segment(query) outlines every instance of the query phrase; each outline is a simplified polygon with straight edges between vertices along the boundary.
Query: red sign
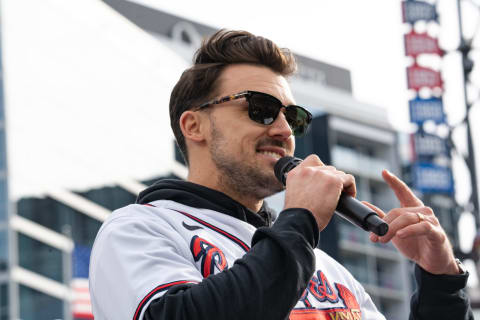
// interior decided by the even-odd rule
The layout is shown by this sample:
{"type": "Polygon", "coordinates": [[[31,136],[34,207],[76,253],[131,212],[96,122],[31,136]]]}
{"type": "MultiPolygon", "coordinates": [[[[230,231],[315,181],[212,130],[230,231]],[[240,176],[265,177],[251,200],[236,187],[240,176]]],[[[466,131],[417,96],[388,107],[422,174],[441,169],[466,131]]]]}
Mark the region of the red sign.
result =
{"type": "Polygon", "coordinates": [[[422,67],[415,64],[412,66],[407,68],[407,80],[409,89],[413,89],[417,91],[423,87],[434,88],[438,87],[443,89],[443,83],[440,72],[438,72],[429,68],[422,67]]]}
{"type": "Polygon", "coordinates": [[[414,58],[420,54],[427,53],[434,54],[443,55],[443,51],[439,48],[438,39],[431,37],[426,33],[417,33],[413,31],[404,36],[405,38],[405,51],[407,56],[412,56],[414,58]]]}

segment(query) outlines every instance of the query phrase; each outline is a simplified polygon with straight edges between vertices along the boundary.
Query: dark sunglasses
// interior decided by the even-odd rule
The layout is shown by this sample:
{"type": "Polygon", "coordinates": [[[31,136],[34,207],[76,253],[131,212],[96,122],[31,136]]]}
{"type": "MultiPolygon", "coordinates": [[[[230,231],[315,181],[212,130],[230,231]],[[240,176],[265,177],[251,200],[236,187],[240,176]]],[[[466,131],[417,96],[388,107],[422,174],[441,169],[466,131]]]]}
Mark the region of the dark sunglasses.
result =
{"type": "Polygon", "coordinates": [[[277,117],[281,109],[285,109],[284,113],[287,121],[295,136],[302,136],[306,131],[312,119],[312,114],[301,106],[291,105],[286,106],[282,104],[280,100],[271,95],[265,93],[253,91],[245,91],[236,94],[207,102],[195,108],[195,110],[203,109],[211,105],[219,104],[230,101],[242,98],[246,98],[248,105],[248,112],[250,119],[260,124],[269,125],[273,123],[277,117]]]}

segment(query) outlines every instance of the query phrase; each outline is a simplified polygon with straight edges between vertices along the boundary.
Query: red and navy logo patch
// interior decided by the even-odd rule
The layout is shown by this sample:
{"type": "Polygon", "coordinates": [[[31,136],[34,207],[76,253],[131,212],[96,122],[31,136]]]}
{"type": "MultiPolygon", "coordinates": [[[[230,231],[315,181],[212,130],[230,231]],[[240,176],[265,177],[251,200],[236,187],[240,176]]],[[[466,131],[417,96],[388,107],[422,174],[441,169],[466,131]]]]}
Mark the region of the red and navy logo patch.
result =
{"type": "Polygon", "coordinates": [[[323,271],[318,270],[311,279],[300,299],[304,307],[296,308],[290,313],[290,320],[338,320],[342,319],[355,320],[361,320],[362,318],[360,307],[354,295],[348,288],[341,284],[335,283],[334,288],[329,282],[323,271]]]}
{"type": "Polygon", "coordinates": [[[190,244],[190,248],[193,255],[195,261],[198,262],[200,261],[201,268],[201,272],[204,278],[206,278],[211,275],[217,273],[221,272],[228,268],[228,264],[224,254],[220,249],[211,243],[206,240],[195,235],[192,239],[190,244]]]}

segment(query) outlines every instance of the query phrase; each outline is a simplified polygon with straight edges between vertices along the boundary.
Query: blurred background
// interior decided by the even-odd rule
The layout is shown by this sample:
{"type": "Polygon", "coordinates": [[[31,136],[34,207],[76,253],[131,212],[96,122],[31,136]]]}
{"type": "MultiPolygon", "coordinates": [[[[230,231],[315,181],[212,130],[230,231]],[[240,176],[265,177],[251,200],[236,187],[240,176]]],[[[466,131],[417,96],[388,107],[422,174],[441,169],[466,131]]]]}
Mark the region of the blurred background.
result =
{"type": "MultiPolygon", "coordinates": [[[[167,2],[151,0],[0,0],[0,319],[93,319],[88,291],[88,269],[91,247],[102,221],[115,209],[133,203],[139,191],[162,177],[186,178],[187,170],[177,149],[169,125],[168,106],[170,92],[202,40],[221,28],[246,30],[268,38],[295,53],[299,67],[298,74],[289,80],[297,103],[308,107],[315,116],[310,133],[297,141],[297,157],[316,153],[326,162],[355,175],[359,191],[358,198],[369,201],[387,211],[398,204],[379,173],[385,168],[402,177],[435,212],[449,236],[457,256],[463,260],[470,272],[468,288],[476,312],[480,315],[480,293],[477,270],[480,248],[478,194],[475,166],[480,169],[480,0],[403,1],[399,0],[343,0],[312,2],[296,5],[289,1],[198,2],[179,0],[167,2]]],[[[412,265],[398,254],[391,244],[370,244],[365,232],[335,217],[321,236],[319,246],[346,266],[364,286],[388,319],[408,320],[410,295],[416,286],[411,275],[412,265]]],[[[283,197],[279,194],[268,199],[270,205],[280,211],[283,197]]]]}

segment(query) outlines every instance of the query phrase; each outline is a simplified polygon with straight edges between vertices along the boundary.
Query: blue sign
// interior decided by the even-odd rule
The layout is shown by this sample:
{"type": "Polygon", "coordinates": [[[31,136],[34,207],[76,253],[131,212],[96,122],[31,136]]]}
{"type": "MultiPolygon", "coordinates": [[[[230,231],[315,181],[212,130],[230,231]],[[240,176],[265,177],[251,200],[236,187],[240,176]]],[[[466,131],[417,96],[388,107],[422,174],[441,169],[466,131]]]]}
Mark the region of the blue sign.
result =
{"type": "Polygon", "coordinates": [[[447,167],[439,166],[434,164],[428,163],[418,163],[418,162],[413,165],[412,171],[413,173],[413,182],[414,188],[424,193],[442,193],[453,194],[454,192],[453,176],[452,173],[451,168],[447,167]]]}
{"type": "Polygon", "coordinates": [[[406,0],[402,2],[403,22],[407,22],[412,24],[419,20],[430,21],[438,21],[438,17],[435,5],[421,1],[406,0]]]}
{"type": "Polygon", "coordinates": [[[412,143],[413,141],[414,150],[417,158],[422,157],[431,157],[439,155],[448,155],[447,144],[445,140],[435,135],[428,134],[424,133],[416,132],[413,136],[412,143]]]}
{"type": "Polygon", "coordinates": [[[76,244],[72,253],[73,275],[74,278],[88,278],[89,270],[89,264],[91,252],[92,248],[87,246],[76,244]]]}
{"type": "Polygon", "coordinates": [[[409,101],[410,117],[410,121],[419,124],[419,125],[428,120],[431,120],[438,124],[441,123],[445,123],[445,115],[443,109],[443,102],[441,98],[436,98],[422,99],[417,97],[409,101]]]}

